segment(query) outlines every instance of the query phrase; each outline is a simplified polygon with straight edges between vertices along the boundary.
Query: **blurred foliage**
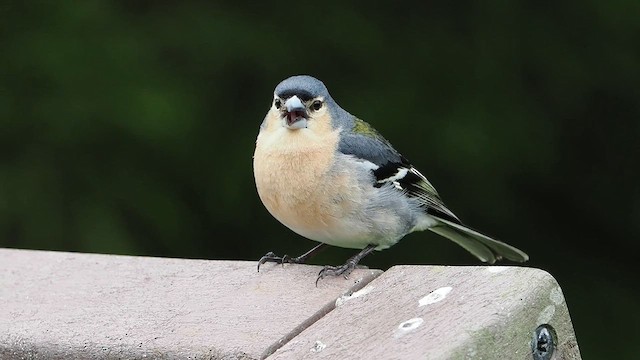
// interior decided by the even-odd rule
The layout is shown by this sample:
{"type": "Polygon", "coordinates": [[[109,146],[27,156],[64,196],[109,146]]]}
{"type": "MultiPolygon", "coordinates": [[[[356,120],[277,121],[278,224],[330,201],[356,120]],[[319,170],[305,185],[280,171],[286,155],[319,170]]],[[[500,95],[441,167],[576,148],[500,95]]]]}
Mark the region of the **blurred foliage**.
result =
{"type": "MultiPolygon", "coordinates": [[[[257,128],[269,106],[274,85],[290,75],[306,73],[322,79],[342,106],[375,126],[434,183],[449,206],[467,223],[529,252],[532,266],[548,270],[563,286],[584,358],[634,358],[639,319],[636,259],[640,234],[639,138],[640,123],[640,3],[627,1],[542,2],[404,2],[361,6],[342,2],[272,4],[210,3],[190,1],[87,1],[77,2],[0,2],[0,246],[25,248],[219,259],[257,259],[269,250],[296,255],[314,246],[279,224],[264,209],[254,189],[251,160],[257,128]]],[[[434,235],[413,233],[392,249],[371,255],[363,263],[384,269],[394,264],[478,264],[466,251],[434,235]]],[[[334,248],[313,259],[313,263],[340,263],[354,251],[334,248]]]]}

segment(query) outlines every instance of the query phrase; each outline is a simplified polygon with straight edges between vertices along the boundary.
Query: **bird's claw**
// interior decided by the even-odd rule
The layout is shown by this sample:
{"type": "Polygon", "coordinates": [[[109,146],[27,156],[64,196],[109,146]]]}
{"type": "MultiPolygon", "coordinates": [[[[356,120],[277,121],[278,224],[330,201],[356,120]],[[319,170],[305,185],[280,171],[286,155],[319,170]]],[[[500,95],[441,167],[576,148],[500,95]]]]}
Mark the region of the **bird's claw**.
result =
{"type": "Polygon", "coordinates": [[[350,274],[356,267],[357,263],[351,261],[347,261],[346,263],[340,266],[332,266],[328,265],[323,268],[318,274],[316,281],[316,288],[319,281],[327,276],[337,276],[342,275],[346,280],[350,274]]]}
{"type": "Polygon", "coordinates": [[[275,262],[277,263],[282,261],[282,258],[277,256],[272,252],[268,252],[268,253],[261,257],[259,261],[258,262],[257,269],[258,273],[261,265],[267,262],[275,262]]]}
{"type": "Polygon", "coordinates": [[[259,273],[259,270],[261,265],[268,262],[272,262],[282,264],[283,267],[285,263],[299,263],[301,262],[299,258],[293,258],[287,255],[285,255],[281,257],[276,255],[272,252],[268,252],[268,253],[261,257],[259,261],[258,262],[257,269],[259,273]]]}
{"type": "Polygon", "coordinates": [[[291,257],[286,254],[282,256],[281,261],[282,266],[284,267],[284,264],[290,261],[291,259],[291,257]]]}

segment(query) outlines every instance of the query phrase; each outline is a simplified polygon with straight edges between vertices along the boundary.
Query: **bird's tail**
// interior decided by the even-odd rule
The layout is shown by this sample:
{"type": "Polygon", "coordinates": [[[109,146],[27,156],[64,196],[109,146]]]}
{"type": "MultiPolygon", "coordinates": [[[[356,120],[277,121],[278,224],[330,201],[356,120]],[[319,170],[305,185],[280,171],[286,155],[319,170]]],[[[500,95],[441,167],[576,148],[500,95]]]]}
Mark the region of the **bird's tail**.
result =
{"type": "Polygon", "coordinates": [[[438,224],[428,229],[453,241],[484,262],[492,263],[503,258],[518,262],[523,262],[529,259],[528,255],[522,251],[514,247],[486,236],[459,224],[434,216],[438,224]]]}

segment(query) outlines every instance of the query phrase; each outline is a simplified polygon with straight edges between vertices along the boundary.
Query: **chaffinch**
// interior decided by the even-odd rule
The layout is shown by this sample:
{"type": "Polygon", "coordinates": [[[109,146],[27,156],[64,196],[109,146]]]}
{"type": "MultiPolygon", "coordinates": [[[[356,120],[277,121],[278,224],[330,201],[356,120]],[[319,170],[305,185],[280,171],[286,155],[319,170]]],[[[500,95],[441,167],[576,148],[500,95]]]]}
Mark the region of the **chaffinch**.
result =
{"type": "Polygon", "coordinates": [[[421,173],[369,124],[345,111],[335,102],[322,82],[311,76],[292,76],[276,86],[271,107],[260,127],[253,162],[256,185],[259,196],[268,211],[280,222],[295,232],[320,244],[299,257],[277,256],[271,252],[260,259],[258,266],[266,262],[289,263],[302,263],[326,245],[363,249],[341,266],[325,266],[316,280],[328,275],[348,275],[363,257],[375,250],[383,250],[393,245],[409,233],[428,229],[453,241],[484,262],[493,263],[503,257],[513,261],[523,262],[529,259],[523,251],[479,233],[464,226],[456,215],[446,207],[434,187],[421,173]]]}

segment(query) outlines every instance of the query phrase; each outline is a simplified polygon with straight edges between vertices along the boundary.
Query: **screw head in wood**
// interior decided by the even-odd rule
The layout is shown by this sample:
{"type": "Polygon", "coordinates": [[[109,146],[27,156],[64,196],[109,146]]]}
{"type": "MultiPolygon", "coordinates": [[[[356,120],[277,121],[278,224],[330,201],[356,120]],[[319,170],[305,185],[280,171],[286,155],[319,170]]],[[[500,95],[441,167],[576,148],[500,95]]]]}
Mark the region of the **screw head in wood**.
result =
{"type": "Polygon", "coordinates": [[[555,331],[551,325],[547,324],[542,324],[536,328],[533,334],[532,345],[532,354],[534,360],[550,360],[554,352],[556,346],[557,336],[555,331]]]}

